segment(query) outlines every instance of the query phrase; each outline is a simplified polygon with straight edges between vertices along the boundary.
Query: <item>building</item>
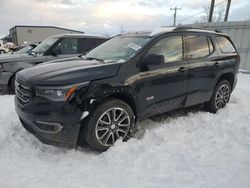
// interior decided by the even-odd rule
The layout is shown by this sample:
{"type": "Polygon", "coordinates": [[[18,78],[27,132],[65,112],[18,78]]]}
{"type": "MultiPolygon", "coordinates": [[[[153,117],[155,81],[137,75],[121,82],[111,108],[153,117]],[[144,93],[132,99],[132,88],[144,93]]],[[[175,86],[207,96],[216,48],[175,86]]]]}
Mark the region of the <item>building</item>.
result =
{"type": "Polygon", "coordinates": [[[199,23],[188,25],[189,26],[201,28],[199,27],[206,27],[215,29],[223,32],[229,35],[236,46],[238,52],[240,53],[241,59],[240,69],[246,70],[250,71],[250,21],[237,21],[233,22],[217,22],[203,23],[199,23]]]}
{"type": "Polygon", "coordinates": [[[35,42],[42,41],[48,37],[53,35],[64,34],[83,34],[84,32],[68,29],[58,27],[50,26],[32,26],[22,25],[19,25],[15,26],[9,30],[10,34],[11,39],[12,37],[12,42],[19,46],[20,45],[27,42],[35,42]]]}

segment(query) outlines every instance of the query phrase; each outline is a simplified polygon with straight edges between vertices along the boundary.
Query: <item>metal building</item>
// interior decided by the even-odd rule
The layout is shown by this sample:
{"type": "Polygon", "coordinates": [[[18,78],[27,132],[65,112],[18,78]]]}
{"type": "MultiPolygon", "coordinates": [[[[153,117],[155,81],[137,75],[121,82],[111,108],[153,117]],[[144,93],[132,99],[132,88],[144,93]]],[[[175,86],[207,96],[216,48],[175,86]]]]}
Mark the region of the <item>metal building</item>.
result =
{"type": "Polygon", "coordinates": [[[216,29],[228,34],[229,35],[236,46],[238,51],[240,54],[241,58],[241,62],[240,69],[246,70],[250,71],[250,21],[239,21],[235,22],[218,22],[202,23],[198,23],[190,25],[189,26],[201,28],[199,27],[206,27],[216,29]]]}
{"type": "Polygon", "coordinates": [[[58,27],[50,26],[30,26],[22,25],[18,25],[16,26],[15,26],[9,30],[11,38],[12,38],[12,42],[19,46],[20,45],[25,42],[38,42],[42,41],[48,37],[53,35],[64,34],[83,34],[84,32],[68,29],[58,27]]]}

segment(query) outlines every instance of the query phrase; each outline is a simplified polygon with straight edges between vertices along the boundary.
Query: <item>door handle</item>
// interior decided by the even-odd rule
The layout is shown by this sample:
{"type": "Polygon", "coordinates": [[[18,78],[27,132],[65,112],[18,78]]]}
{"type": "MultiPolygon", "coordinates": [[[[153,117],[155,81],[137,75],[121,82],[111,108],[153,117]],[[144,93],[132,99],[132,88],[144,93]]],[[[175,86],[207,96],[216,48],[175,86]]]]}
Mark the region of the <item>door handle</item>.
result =
{"type": "Polygon", "coordinates": [[[217,67],[221,67],[221,64],[218,62],[217,62],[213,64],[215,65],[213,66],[217,67]]]}
{"type": "Polygon", "coordinates": [[[180,67],[178,70],[178,72],[186,72],[187,68],[185,67],[180,67]]]}

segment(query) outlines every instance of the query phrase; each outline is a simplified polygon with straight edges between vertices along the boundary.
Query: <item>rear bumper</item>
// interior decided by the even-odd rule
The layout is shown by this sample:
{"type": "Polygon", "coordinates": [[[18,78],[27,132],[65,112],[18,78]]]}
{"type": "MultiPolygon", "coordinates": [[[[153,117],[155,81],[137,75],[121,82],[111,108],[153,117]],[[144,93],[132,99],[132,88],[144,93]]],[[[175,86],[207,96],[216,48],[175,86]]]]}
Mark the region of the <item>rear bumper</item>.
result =
{"type": "Polygon", "coordinates": [[[77,144],[78,136],[80,128],[80,119],[82,112],[78,109],[71,105],[67,103],[59,103],[49,104],[39,100],[35,100],[26,104],[21,104],[16,97],[15,100],[15,105],[16,111],[24,128],[38,138],[42,143],[48,144],[70,148],[74,148],[77,144]]]}
{"type": "Polygon", "coordinates": [[[237,76],[236,74],[232,88],[232,90],[233,92],[235,88],[238,80],[237,76]]]}

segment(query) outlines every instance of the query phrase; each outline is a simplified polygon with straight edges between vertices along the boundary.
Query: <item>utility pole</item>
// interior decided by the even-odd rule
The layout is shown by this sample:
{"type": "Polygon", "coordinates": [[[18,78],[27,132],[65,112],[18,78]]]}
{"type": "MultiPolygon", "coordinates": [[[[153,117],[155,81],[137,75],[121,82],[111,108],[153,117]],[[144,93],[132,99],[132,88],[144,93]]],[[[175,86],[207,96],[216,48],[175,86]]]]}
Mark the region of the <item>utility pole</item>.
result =
{"type": "Polygon", "coordinates": [[[225,16],[224,21],[227,22],[230,8],[231,4],[231,0],[228,0],[227,2],[227,6],[225,16]]]}
{"type": "Polygon", "coordinates": [[[180,8],[174,7],[176,8],[170,8],[170,10],[174,10],[174,16],[173,14],[174,18],[174,21],[173,26],[176,26],[176,23],[177,11],[182,9],[180,8]]]}
{"type": "Polygon", "coordinates": [[[210,10],[209,15],[208,22],[212,22],[213,13],[214,9],[215,0],[211,0],[210,10]]]}

